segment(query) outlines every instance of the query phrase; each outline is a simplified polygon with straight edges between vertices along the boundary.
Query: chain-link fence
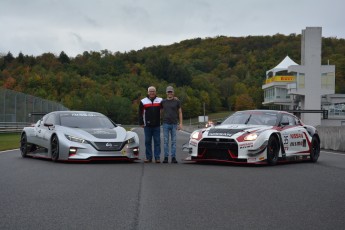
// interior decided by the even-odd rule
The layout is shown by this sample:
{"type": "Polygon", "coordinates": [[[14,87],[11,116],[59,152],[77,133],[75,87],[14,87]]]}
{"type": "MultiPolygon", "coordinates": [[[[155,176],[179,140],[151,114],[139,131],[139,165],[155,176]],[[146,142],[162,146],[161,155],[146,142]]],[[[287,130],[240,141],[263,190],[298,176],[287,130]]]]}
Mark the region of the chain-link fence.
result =
{"type": "Polygon", "coordinates": [[[45,114],[54,111],[68,110],[69,109],[58,103],[30,95],[2,88],[0,88],[0,122],[17,123],[34,123],[41,118],[41,114],[45,114]],[[36,114],[40,114],[40,116],[34,115],[36,114]]]}

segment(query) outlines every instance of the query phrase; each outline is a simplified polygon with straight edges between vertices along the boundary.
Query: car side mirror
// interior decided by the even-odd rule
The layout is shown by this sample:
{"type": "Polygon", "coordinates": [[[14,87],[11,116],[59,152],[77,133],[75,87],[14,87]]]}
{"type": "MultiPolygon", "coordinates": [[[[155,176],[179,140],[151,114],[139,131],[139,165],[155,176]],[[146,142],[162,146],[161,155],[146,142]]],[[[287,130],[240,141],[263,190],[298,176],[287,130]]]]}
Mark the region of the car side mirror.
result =
{"type": "Polygon", "coordinates": [[[50,128],[54,126],[54,124],[50,123],[44,123],[44,126],[48,127],[49,131],[50,129],[50,128]]]}
{"type": "Polygon", "coordinates": [[[289,125],[289,122],[281,122],[280,124],[281,126],[285,126],[289,125]]]}

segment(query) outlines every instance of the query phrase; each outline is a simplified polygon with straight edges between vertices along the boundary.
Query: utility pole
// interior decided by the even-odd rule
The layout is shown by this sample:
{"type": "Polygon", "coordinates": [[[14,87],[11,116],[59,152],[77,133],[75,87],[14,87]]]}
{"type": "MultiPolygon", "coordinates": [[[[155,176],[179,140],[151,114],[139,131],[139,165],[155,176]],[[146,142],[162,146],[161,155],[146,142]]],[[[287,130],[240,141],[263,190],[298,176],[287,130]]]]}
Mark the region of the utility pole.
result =
{"type": "Polygon", "coordinates": [[[205,101],[203,104],[204,117],[204,121],[206,124],[206,120],[205,109],[205,101]]]}

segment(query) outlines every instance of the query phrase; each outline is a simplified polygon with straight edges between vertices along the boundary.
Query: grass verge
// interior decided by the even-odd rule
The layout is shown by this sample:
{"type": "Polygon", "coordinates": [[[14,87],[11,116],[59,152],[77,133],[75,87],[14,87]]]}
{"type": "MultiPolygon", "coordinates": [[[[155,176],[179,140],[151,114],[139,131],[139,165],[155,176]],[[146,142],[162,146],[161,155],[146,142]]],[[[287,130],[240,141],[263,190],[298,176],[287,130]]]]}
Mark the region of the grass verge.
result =
{"type": "Polygon", "coordinates": [[[19,145],[20,137],[20,133],[1,133],[0,136],[0,151],[12,149],[15,149],[19,148],[20,144],[19,145]]]}

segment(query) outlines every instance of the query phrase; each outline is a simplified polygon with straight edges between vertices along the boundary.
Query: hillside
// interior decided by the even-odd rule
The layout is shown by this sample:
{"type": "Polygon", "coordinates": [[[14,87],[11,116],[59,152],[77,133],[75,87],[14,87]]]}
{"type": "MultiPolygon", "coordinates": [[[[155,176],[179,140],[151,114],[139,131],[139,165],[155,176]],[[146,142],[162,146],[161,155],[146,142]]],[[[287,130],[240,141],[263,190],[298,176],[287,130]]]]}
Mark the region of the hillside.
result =
{"type": "MultiPolygon", "coordinates": [[[[227,37],[223,36],[202,39],[198,38],[187,40],[167,46],[155,46],[125,53],[113,52],[106,50],[99,52],[85,52],[75,57],[69,57],[63,51],[58,55],[48,53],[35,57],[20,53],[16,58],[10,53],[0,55],[0,86],[62,103],[70,109],[89,110],[98,111],[106,114],[119,123],[126,124],[136,122],[137,116],[138,101],[146,95],[147,86],[153,85],[157,87],[159,96],[165,97],[165,89],[167,85],[174,85],[175,93],[182,102],[183,109],[185,118],[194,117],[203,113],[203,106],[204,102],[207,113],[228,110],[235,110],[255,108],[262,108],[263,94],[261,87],[265,78],[265,71],[275,66],[288,54],[295,62],[300,63],[301,36],[293,34],[287,36],[278,34],[270,36],[227,37]]],[[[336,65],[336,93],[345,93],[345,39],[323,38],[322,51],[322,64],[336,65]]]]}

